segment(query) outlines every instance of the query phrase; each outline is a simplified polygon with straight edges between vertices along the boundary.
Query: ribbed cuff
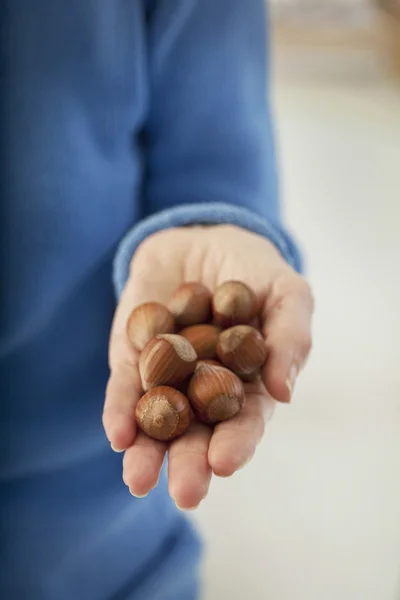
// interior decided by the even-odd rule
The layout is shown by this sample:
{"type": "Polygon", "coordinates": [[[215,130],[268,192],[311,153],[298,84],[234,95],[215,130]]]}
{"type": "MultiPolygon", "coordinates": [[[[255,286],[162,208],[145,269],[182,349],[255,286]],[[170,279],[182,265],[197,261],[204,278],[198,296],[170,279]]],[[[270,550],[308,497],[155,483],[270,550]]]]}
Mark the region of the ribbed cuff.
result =
{"type": "Polygon", "coordinates": [[[182,205],[160,212],[141,221],[130,230],[122,240],[119,246],[114,260],[113,279],[116,294],[119,298],[129,276],[131,260],[140,243],[153,234],[163,230],[175,227],[199,224],[229,224],[238,226],[265,237],[271,241],[290,265],[298,272],[302,271],[302,261],[300,253],[291,237],[284,229],[262,217],[244,208],[221,203],[213,203],[209,204],[182,205]]]}

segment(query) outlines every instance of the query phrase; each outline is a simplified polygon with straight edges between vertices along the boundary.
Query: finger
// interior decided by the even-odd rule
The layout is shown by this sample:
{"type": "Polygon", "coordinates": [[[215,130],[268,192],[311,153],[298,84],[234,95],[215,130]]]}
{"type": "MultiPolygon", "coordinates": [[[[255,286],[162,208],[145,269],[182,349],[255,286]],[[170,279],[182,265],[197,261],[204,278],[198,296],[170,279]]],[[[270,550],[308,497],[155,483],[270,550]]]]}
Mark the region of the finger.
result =
{"type": "Polygon", "coordinates": [[[167,448],[167,444],[160,442],[151,439],[143,433],[139,432],[133,444],[125,453],[123,461],[123,479],[125,483],[129,488],[131,493],[137,497],[144,497],[157,485],[167,448]]]}
{"type": "MultiPolygon", "coordinates": [[[[133,443],[136,434],[135,407],[142,393],[142,388],[138,366],[139,354],[129,341],[126,331],[126,325],[132,310],[146,298],[147,281],[143,278],[135,286],[135,278],[131,277],[128,282],[121,296],[114,318],[110,338],[109,352],[110,376],[106,391],[106,396],[103,414],[103,425],[107,436],[114,450],[120,452],[127,449],[133,443]]],[[[153,290],[149,289],[150,296],[153,290]]]]}
{"type": "Polygon", "coordinates": [[[112,447],[115,451],[120,452],[126,449],[133,443],[136,433],[135,408],[141,393],[141,386],[140,377],[138,369],[137,360],[122,362],[111,365],[111,372],[106,391],[106,395],[103,413],[103,425],[108,439],[112,447]]]}
{"type": "Polygon", "coordinates": [[[212,473],[207,457],[208,450],[212,432],[210,428],[195,421],[186,434],[172,443],[169,450],[168,472],[170,496],[181,510],[188,510],[196,508],[207,495],[210,483],[212,473]]]}
{"type": "Polygon", "coordinates": [[[253,456],[257,446],[263,435],[266,422],[271,418],[275,403],[267,393],[264,386],[261,382],[246,384],[246,402],[240,413],[233,418],[216,426],[210,444],[208,455],[208,461],[214,473],[219,476],[224,477],[230,476],[249,462],[253,456]]]}
{"type": "Polygon", "coordinates": [[[264,316],[263,332],[266,339],[268,351],[268,357],[263,370],[263,380],[269,393],[277,400],[283,402],[290,402],[297,376],[306,361],[311,348],[312,341],[311,334],[311,325],[313,310],[313,301],[310,289],[304,280],[295,273],[291,273],[275,284],[267,298],[264,308],[264,316]]]}
{"type": "Polygon", "coordinates": [[[136,426],[134,414],[136,405],[142,391],[138,365],[139,354],[129,341],[126,331],[126,324],[132,307],[131,296],[131,284],[128,284],[123,293],[114,316],[110,337],[109,350],[109,357],[110,375],[106,390],[105,402],[103,412],[103,424],[107,437],[115,451],[123,451],[133,443],[136,433],[136,426]]]}
{"type": "MultiPolygon", "coordinates": [[[[114,317],[110,340],[109,350],[110,378],[107,386],[103,417],[103,426],[113,449],[117,451],[124,451],[133,443],[136,433],[135,414],[135,407],[142,393],[142,389],[138,367],[139,354],[129,341],[126,331],[127,321],[132,311],[136,306],[145,301],[155,300],[162,301],[163,297],[163,291],[168,287],[165,281],[161,281],[159,277],[155,280],[153,275],[154,271],[147,261],[147,269],[144,274],[140,269],[136,274],[134,269],[128,282],[122,294],[114,317]]],[[[165,277],[168,277],[164,268],[165,277]]]]}

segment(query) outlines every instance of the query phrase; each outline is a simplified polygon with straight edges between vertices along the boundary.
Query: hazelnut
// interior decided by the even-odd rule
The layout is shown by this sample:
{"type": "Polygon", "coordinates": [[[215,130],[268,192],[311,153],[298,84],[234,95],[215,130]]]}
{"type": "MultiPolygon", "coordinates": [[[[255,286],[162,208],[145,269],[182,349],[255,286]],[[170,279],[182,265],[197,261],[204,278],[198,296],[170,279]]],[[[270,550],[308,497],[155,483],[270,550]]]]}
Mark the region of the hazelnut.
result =
{"type": "Polygon", "coordinates": [[[256,316],[258,307],[257,299],[254,293],[248,286],[241,282],[237,281],[227,281],[219,286],[215,291],[212,302],[212,309],[215,323],[220,326],[225,328],[241,324],[247,324],[256,316]]]}
{"type": "Polygon", "coordinates": [[[147,391],[156,386],[163,385],[167,385],[176,386],[184,382],[194,371],[196,366],[197,358],[196,352],[188,341],[181,336],[173,334],[163,334],[152,338],[145,347],[139,359],[139,370],[144,391],[147,391]]]}
{"type": "Polygon", "coordinates": [[[204,360],[200,360],[197,362],[196,369],[198,369],[201,365],[206,364],[214,366],[223,367],[222,363],[216,360],[212,359],[202,359],[204,360]]]}
{"type": "Polygon", "coordinates": [[[224,367],[218,367],[203,363],[196,370],[189,383],[187,395],[193,409],[197,417],[204,422],[211,424],[229,419],[236,415],[241,409],[244,403],[245,398],[243,384],[241,380],[233,373],[224,367]]]}
{"type": "Polygon", "coordinates": [[[257,330],[250,326],[246,325],[238,325],[222,332],[219,337],[217,345],[217,354],[224,366],[230,369],[242,378],[247,379],[253,379],[265,361],[267,356],[267,348],[263,337],[257,330]]]}
{"type": "Polygon", "coordinates": [[[183,284],[176,289],[170,301],[168,306],[175,319],[177,326],[184,327],[209,321],[211,317],[211,292],[201,283],[194,282],[183,284]]]}
{"type": "Polygon", "coordinates": [[[200,325],[194,325],[184,329],[179,333],[189,341],[195,350],[197,355],[200,360],[205,359],[213,359],[216,355],[216,349],[220,328],[209,324],[204,324],[200,325]]]}
{"type": "Polygon", "coordinates": [[[134,309],[129,318],[127,324],[127,333],[130,340],[135,347],[141,352],[147,343],[157,334],[170,333],[174,332],[174,319],[171,313],[166,307],[159,303],[153,302],[149,302],[140,305],[134,309]]]}
{"type": "Polygon", "coordinates": [[[137,422],[140,428],[150,437],[156,440],[163,441],[169,441],[183,434],[189,427],[191,420],[191,407],[186,397],[180,392],[170,387],[164,386],[160,386],[152,389],[145,394],[139,401],[136,406],[135,413],[137,422]]]}

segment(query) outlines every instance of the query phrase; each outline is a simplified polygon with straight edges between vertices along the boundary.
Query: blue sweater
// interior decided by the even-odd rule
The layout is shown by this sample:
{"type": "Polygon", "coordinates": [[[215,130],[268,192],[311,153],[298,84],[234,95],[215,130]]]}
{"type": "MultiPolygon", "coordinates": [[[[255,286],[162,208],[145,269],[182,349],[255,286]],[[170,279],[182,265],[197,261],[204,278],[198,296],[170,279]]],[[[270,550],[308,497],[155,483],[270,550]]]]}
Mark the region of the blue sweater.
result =
{"type": "Polygon", "coordinates": [[[195,597],[199,545],[194,531],[168,498],[165,477],[145,501],[132,499],[121,479],[121,457],[112,453],[100,423],[107,375],[107,348],[110,325],[116,302],[112,279],[118,295],[127,278],[127,266],[138,243],[151,233],[166,227],[200,222],[237,224],[269,237],[292,265],[299,269],[299,256],[290,238],[281,227],[277,199],[274,151],[267,93],[264,1],[258,0],[1,0],[1,209],[0,242],[1,274],[0,349],[0,598],[7,600],[188,600],[195,597]]]}

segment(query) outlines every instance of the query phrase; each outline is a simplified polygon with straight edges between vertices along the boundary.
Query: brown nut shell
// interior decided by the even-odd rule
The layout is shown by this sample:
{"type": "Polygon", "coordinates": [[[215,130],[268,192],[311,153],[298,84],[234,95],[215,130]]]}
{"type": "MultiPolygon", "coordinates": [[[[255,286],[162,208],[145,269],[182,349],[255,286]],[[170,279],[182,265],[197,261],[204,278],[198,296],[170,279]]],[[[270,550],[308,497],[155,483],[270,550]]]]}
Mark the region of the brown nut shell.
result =
{"type": "Polygon", "coordinates": [[[207,364],[212,366],[223,367],[223,364],[219,361],[212,359],[202,359],[197,362],[196,369],[200,368],[203,364],[207,364]]]}
{"type": "Polygon", "coordinates": [[[168,386],[158,386],[147,392],[139,401],[136,406],[135,412],[136,420],[140,428],[150,437],[156,440],[163,441],[170,441],[182,435],[189,427],[191,420],[191,408],[188,399],[180,392],[168,386]]]}
{"type": "Polygon", "coordinates": [[[224,366],[228,368],[245,380],[253,380],[265,362],[267,355],[267,348],[263,337],[257,330],[250,326],[246,325],[238,325],[224,331],[220,334],[217,345],[217,353],[218,357],[224,366]]]}
{"type": "Polygon", "coordinates": [[[212,307],[214,322],[221,327],[225,328],[240,324],[248,324],[257,315],[258,305],[255,293],[244,283],[237,281],[226,281],[217,288],[213,296],[212,307]]]}
{"type": "Polygon", "coordinates": [[[189,342],[181,336],[173,334],[163,334],[155,337],[146,345],[139,359],[139,370],[144,391],[147,391],[154,387],[162,385],[169,386],[176,386],[182,383],[194,372],[197,361],[197,356],[195,351],[189,342]]]}
{"type": "Polygon", "coordinates": [[[148,342],[155,336],[159,334],[172,333],[175,325],[173,316],[169,310],[162,304],[155,302],[150,302],[139,305],[134,309],[129,318],[127,324],[127,334],[132,344],[141,352],[148,342]]]}
{"type": "Polygon", "coordinates": [[[184,327],[201,323],[205,323],[209,321],[211,317],[211,293],[206,286],[197,282],[189,282],[183,284],[176,289],[168,305],[168,307],[175,319],[177,326],[184,327]]]}
{"type": "Polygon", "coordinates": [[[216,357],[216,351],[217,343],[220,332],[220,328],[210,324],[202,324],[198,325],[194,325],[184,329],[179,333],[189,341],[195,350],[199,360],[208,359],[212,359],[216,357]]]}
{"type": "Polygon", "coordinates": [[[233,373],[224,367],[218,367],[203,363],[196,370],[190,381],[187,393],[189,401],[197,417],[205,423],[213,424],[218,422],[227,420],[235,416],[241,409],[244,403],[245,399],[244,389],[242,381],[233,373]]]}

